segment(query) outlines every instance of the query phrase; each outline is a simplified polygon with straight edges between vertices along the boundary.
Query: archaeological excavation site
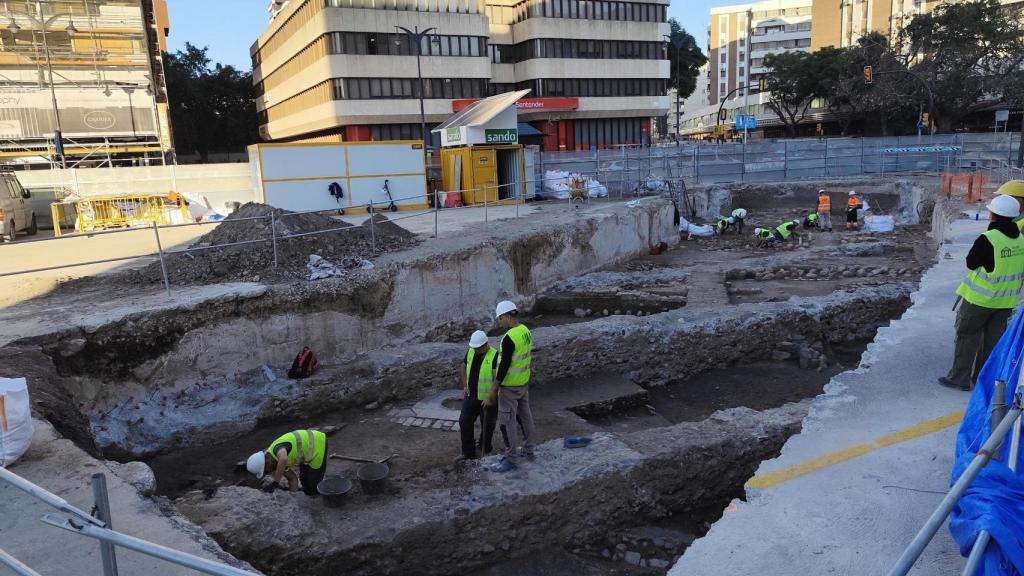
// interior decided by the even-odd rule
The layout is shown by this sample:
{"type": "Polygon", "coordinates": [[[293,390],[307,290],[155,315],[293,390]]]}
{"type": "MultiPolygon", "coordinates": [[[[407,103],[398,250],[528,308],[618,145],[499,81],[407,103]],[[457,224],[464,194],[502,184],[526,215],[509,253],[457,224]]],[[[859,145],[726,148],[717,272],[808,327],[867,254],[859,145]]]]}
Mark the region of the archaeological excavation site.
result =
{"type": "MultiPolygon", "coordinates": [[[[872,179],[802,183],[713,185],[690,190],[685,198],[645,197],[636,202],[594,201],[577,210],[562,202],[537,203],[529,217],[502,220],[439,238],[413,234],[377,214],[371,248],[363,231],[283,240],[277,269],[266,267],[266,249],[242,244],[213,262],[211,252],[180,255],[170,261],[171,293],[163,291],[158,264],[71,282],[6,314],[0,366],[28,378],[35,416],[91,457],[123,471],[158,509],[232,564],[272,575],[487,574],[664,574],[729,508],[763,460],[776,457],[834,375],[856,368],[879,328],[903,316],[922,274],[933,262],[949,214],[931,179],[872,179]],[[494,348],[504,332],[494,321],[495,304],[513,300],[533,338],[530,396],[537,435],[536,457],[499,472],[499,455],[459,462],[460,371],[472,332],[486,331],[494,348]],[[245,458],[292,430],[326,432],[329,456],[326,477],[346,479],[345,490],[325,498],[280,489],[268,494],[245,468],[245,458]],[[806,215],[821,188],[835,197],[835,232],[801,228],[787,241],[760,248],[752,231],[806,215]],[[839,209],[851,188],[896,222],[893,232],[843,231],[839,209]],[[708,223],[740,206],[748,211],[744,231],[700,238],[678,233],[680,219],[708,223]],[[288,378],[289,366],[303,346],[317,352],[319,368],[308,378],[288,378]],[[311,254],[337,265],[326,278],[306,280],[311,254]],[[589,438],[584,447],[569,447],[567,439],[589,438]],[[382,461],[374,478],[365,464],[382,461]]],[[[197,243],[243,242],[262,233],[253,222],[229,219],[197,243]]],[[[297,234],[336,225],[328,216],[275,220],[297,234]]],[[[249,204],[238,213],[253,216],[268,208],[249,204]]]]}

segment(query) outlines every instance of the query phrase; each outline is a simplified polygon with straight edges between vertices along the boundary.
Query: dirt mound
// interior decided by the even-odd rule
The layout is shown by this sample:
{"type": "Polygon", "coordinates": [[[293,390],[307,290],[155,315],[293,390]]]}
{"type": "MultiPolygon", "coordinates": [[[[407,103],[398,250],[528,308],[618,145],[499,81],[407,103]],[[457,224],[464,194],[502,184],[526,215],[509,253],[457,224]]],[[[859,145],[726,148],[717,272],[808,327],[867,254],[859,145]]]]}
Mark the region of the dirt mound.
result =
{"type": "MultiPolygon", "coordinates": [[[[378,254],[406,249],[418,242],[414,234],[391,222],[382,214],[374,214],[373,243],[369,219],[357,226],[320,214],[299,214],[257,203],[246,203],[214,229],[198,239],[185,252],[166,256],[166,263],[171,284],[182,285],[234,281],[285,281],[305,278],[310,255],[317,255],[342,268],[356,268],[364,260],[371,260],[378,254]],[[271,240],[271,213],[277,238],[278,267],[273,266],[274,255],[271,240]],[[246,242],[240,245],[203,250],[208,247],[246,242]]],[[[117,275],[120,280],[135,284],[150,284],[162,282],[160,263],[156,262],[142,268],[117,275]]]]}

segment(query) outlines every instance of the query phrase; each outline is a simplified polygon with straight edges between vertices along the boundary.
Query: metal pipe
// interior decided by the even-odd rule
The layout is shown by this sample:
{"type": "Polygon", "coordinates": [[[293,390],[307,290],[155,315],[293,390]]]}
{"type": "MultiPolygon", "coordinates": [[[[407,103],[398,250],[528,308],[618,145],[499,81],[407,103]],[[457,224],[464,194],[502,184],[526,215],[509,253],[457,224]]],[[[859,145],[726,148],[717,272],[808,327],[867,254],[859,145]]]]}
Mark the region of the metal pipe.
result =
{"type": "Polygon", "coordinates": [[[1018,398],[1010,410],[978,452],[936,509],[902,554],[888,576],[905,576],[910,570],[935,534],[941,527],[952,509],[972,482],[991,458],[992,452],[1021,415],[1021,406],[1018,398]]]}
{"type": "MultiPolygon", "coordinates": [[[[92,475],[92,485],[96,510],[98,518],[105,523],[109,529],[113,530],[105,475],[101,473],[96,473],[92,475]]],[[[102,542],[100,546],[104,576],[118,576],[118,571],[115,552],[115,547],[110,542],[102,542]]]]}
{"type": "MultiPolygon", "coordinates": [[[[46,37],[47,29],[49,22],[43,22],[44,15],[41,2],[37,0],[36,5],[39,17],[40,27],[40,32],[47,65],[52,103],[55,117],[56,138],[62,138],[62,132],[58,106],[56,97],[51,58],[46,37]]],[[[65,155],[60,153],[61,168],[67,168],[65,155]]]]}
{"type": "Polygon", "coordinates": [[[368,207],[369,219],[370,223],[371,241],[371,250],[375,252],[376,250],[375,233],[374,210],[374,203],[371,198],[368,207]]]}
{"type": "Polygon", "coordinates": [[[27,493],[35,498],[56,509],[84,520],[101,527],[106,526],[102,521],[93,517],[89,514],[71,505],[65,500],[5,469],[6,468],[0,467],[0,479],[27,493]]]}
{"type": "Polygon", "coordinates": [[[962,574],[964,576],[973,576],[979,567],[984,556],[985,550],[991,538],[990,534],[983,529],[978,535],[977,539],[972,549],[962,574]]]}
{"type": "MultiPolygon", "coordinates": [[[[993,387],[993,395],[990,404],[990,435],[994,433],[995,429],[1004,417],[1008,406],[1005,401],[1006,389],[1006,382],[1001,380],[996,380],[993,387]]],[[[1000,441],[993,453],[992,459],[997,461],[1001,460],[1001,448],[1002,442],[1000,441]]]]}
{"type": "Polygon", "coordinates": [[[110,530],[86,524],[77,524],[73,518],[55,513],[50,513],[42,516],[42,521],[53,526],[60,528],[160,559],[201,572],[217,576],[260,576],[255,573],[235,568],[140,539],[110,530]]]}
{"type": "Polygon", "coordinates": [[[155,236],[156,244],[157,246],[163,280],[167,296],[170,296],[170,292],[168,275],[161,242],[159,233],[159,229],[156,222],[152,222],[152,226],[155,236]]]}
{"type": "Polygon", "coordinates": [[[271,236],[273,255],[273,264],[274,268],[278,268],[278,253],[277,248],[276,225],[275,215],[272,210],[270,214],[271,228],[271,236]]]}
{"type": "Polygon", "coordinates": [[[6,566],[19,576],[41,576],[41,575],[6,552],[2,549],[0,549],[0,565],[6,566]]]}

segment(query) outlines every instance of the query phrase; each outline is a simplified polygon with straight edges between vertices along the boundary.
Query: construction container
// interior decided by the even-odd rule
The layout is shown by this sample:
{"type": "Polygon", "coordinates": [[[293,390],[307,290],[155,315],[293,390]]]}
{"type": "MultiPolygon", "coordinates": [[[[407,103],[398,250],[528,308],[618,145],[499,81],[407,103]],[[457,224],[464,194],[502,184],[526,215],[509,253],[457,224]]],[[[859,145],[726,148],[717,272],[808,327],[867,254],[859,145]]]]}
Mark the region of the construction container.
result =
{"type": "Polygon", "coordinates": [[[447,148],[441,149],[442,190],[448,191],[462,191],[463,203],[468,205],[499,202],[524,197],[525,187],[525,156],[523,146],[516,144],[511,145],[481,145],[447,148]]]}

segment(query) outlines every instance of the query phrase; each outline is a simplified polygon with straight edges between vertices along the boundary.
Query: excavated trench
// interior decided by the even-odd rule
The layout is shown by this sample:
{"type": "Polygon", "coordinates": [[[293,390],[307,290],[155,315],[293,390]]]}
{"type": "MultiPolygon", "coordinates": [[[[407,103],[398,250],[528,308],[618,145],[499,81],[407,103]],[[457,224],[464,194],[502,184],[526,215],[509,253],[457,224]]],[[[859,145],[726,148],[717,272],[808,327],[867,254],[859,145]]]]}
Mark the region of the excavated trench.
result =
{"type": "MultiPolygon", "coordinates": [[[[487,325],[485,312],[436,313],[415,332],[403,331],[393,302],[418,282],[421,294],[432,292],[422,269],[414,282],[400,269],[387,269],[343,293],[344,325],[360,330],[358,337],[327,337],[319,373],[298,382],[286,378],[280,356],[196,360],[205,345],[223,354],[219,341],[255,324],[262,334],[248,343],[258,347],[282,304],[293,316],[273,345],[290,349],[311,331],[294,327],[311,313],[337,318],[338,311],[318,298],[294,300],[279,292],[200,305],[190,310],[144,315],[71,338],[26,340],[0,349],[0,360],[35,369],[37,408],[82,446],[116,460],[146,459],[156,474],[158,489],[233,554],[272,574],[504,573],[558,566],[553,575],[661,572],[737,498],[761,461],[775,456],[789,436],[797,432],[810,401],[835,374],[854,366],[878,327],[903,314],[923,262],[892,265],[893,252],[849,254],[844,246],[818,246],[807,252],[714,254],[721,246],[688,245],[661,256],[646,256],[596,272],[541,283],[542,272],[567,256],[548,240],[531,257],[528,241],[492,250],[510,260],[515,291],[531,306],[523,321],[535,332],[535,376],[531,394],[540,442],[536,460],[503,475],[488,470],[492,458],[466,466],[451,463],[459,451],[451,391],[470,329],[487,325]],[[329,430],[330,452],[377,459],[395,454],[388,493],[372,497],[356,488],[340,510],[326,509],[318,499],[260,492],[235,463],[297,426],[329,430]],[[580,451],[563,448],[562,437],[587,434],[594,442],[580,451]],[[98,376],[124,383],[112,388],[98,376]]],[[[328,474],[354,478],[357,464],[331,459],[328,474]]],[[[476,261],[457,272],[460,302],[471,270],[489,266],[476,261]]],[[[494,298],[490,287],[473,298],[494,298]]],[[[431,306],[455,294],[448,288],[431,306]]]]}

